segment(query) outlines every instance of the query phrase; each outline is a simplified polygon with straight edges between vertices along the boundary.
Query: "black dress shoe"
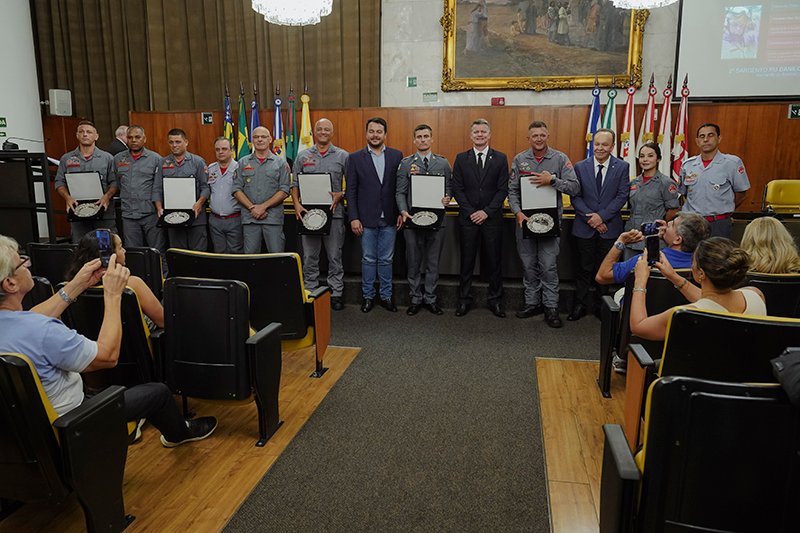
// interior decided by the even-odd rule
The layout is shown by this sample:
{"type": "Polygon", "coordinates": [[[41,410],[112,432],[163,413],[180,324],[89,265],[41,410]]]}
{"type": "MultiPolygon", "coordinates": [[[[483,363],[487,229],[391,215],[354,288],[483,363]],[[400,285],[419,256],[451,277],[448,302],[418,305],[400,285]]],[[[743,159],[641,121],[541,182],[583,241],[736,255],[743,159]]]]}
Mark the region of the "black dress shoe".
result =
{"type": "Polygon", "coordinates": [[[494,315],[500,318],[505,318],[506,314],[503,310],[500,304],[489,304],[488,308],[494,315]]]}
{"type": "Polygon", "coordinates": [[[429,311],[435,315],[441,315],[443,314],[443,310],[441,308],[438,304],[434,302],[435,303],[425,304],[425,306],[429,311]]]}
{"type": "Polygon", "coordinates": [[[470,308],[471,307],[467,304],[459,304],[456,310],[455,314],[458,318],[465,315],[469,312],[470,308]]]}
{"type": "Polygon", "coordinates": [[[423,304],[419,303],[412,303],[408,308],[406,312],[407,315],[412,316],[416,315],[420,310],[423,304]]]}
{"type": "Polygon", "coordinates": [[[373,298],[364,298],[362,302],[361,309],[362,312],[366,313],[372,310],[373,308],[375,303],[373,298]]]}
{"type": "Polygon", "coordinates": [[[544,310],[545,316],[545,321],[548,326],[552,328],[562,328],[563,324],[559,316],[557,308],[548,308],[544,310]]]}
{"type": "Polygon", "coordinates": [[[515,317],[522,319],[532,317],[544,313],[544,307],[540,304],[535,306],[531,305],[528,305],[523,308],[515,313],[515,317]]]}
{"type": "Polygon", "coordinates": [[[336,311],[340,311],[344,309],[344,305],[341,297],[331,297],[331,308],[336,311]]]}
{"type": "Polygon", "coordinates": [[[582,304],[577,304],[571,311],[567,318],[568,321],[576,321],[580,319],[585,316],[586,316],[587,312],[587,308],[582,304]]]}
{"type": "Polygon", "coordinates": [[[380,302],[381,307],[382,307],[388,311],[392,312],[396,312],[397,311],[397,307],[396,306],[391,299],[381,299],[380,302]]]}

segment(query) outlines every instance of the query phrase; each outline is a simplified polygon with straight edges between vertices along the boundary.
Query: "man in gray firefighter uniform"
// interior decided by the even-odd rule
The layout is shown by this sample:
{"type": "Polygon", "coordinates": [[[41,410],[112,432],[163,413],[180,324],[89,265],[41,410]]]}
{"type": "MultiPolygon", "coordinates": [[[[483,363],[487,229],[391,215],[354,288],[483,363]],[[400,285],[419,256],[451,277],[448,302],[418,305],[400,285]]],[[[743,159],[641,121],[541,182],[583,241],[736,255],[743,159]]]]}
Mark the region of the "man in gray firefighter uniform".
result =
{"type": "Polygon", "coordinates": [[[332,144],[331,140],[334,130],[332,122],[324,117],[314,124],[314,146],[299,153],[294,162],[293,169],[294,179],[290,189],[298,221],[308,210],[302,205],[297,176],[301,173],[329,173],[331,181],[331,212],[333,216],[329,235],[301,235],[303,261],[303,269],[304,285],[306,289],[313,290],[319,287],[319,264],[321,249],[324,244],[328,260],[328,272],[327,283],[331,291],[331,308],[338,311],[343,309],[344,270],[342,260],[342,249],[345,233],[343,198],[343,180],[348,152],[332,144]]]}
{"type": "MultiPolygon", "coordinates": [[[[439,277],[439,263],[444,241],[444,229],[414,229],[406,227],[403,231],[405,237],[406,247],[407,276],[410,292],[410,305],[407,311],[407,315],[416,315],[423,306],[436,315],[442,315],[443,311],[438,304],[436,291],[439,277]]],[[[416,174],[441,175],[445,177],[445,195],[442,199],[443,207],[449,205],[451,198],[451,166],[446,158],[430,151],[433,140],[432,129],[428,124],[420,124],[413,131],[413,141],[418,152],[403,159],[400,164],[397,171],[396,199],[399,210],[405,221],[410,219],[409,207],[411,199],[410,176],[416,174]]]]}
{"type": "Polygon", "coordinates": [[[207,251],[207,216],[205,210],[205,204],[210,195],[210,190],[207,179],[207,173],[208,169],[205,162],[200,156],[187,152],[188,140],[184,130],[175,128],[168,132],[168,143],[172,153],[161,160],[161,171],[158,179],[155,184],[156,207],[160,217],[163,212],[164,207],[163,182],[164,178],[183,177],[190,177],[195,178],[195,193],[196,201],[192,208],[195,218],[188,227],[168,227],[169,247],[201,251],[207,251]]]}
{"type": "Polygon", "coordinates": [[[256,127],[252,133],[254,153],[241,158],[239,165],[235,172],[233,191],[234,196],[244,208],[242,216],[244,243],[244,254],[256,254],[261,252],[262,237],[265,242],[269,253],[284,252],[285,240],[283,229],[284,213],[283,202],[290,194],[290,174],[287,162],[270,151],[269,147],[273,140],[268,129],[264,127],[256,127]]]}

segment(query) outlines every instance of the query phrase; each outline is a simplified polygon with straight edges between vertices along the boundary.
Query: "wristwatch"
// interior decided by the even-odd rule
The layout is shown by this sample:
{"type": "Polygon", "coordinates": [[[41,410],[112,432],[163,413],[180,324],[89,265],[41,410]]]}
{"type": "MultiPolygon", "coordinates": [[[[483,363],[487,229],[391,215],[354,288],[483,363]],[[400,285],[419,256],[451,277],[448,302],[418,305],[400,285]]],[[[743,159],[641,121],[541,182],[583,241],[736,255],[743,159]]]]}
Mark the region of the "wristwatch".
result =
{"type": "Polygon", "coordinates": [[[61,287],[58,291],[57,293],[61,298],[64,301],[68,304],[72,304],[76,302],[78,300],[74,298],[70,298],[63,287],[61,287]]]}
{"type": "Polygon", "coordinates": [[[555,185],[556,179],[554,176],[552,178],[551,176],[550,184],[551,186],[555,185]]]}
{"type": "Polygon", "coordinates": [[[626,246],[623,242],[619,241],[614,242],[614,246],[617,250],[622,251],[624,250],[626,246]]]}

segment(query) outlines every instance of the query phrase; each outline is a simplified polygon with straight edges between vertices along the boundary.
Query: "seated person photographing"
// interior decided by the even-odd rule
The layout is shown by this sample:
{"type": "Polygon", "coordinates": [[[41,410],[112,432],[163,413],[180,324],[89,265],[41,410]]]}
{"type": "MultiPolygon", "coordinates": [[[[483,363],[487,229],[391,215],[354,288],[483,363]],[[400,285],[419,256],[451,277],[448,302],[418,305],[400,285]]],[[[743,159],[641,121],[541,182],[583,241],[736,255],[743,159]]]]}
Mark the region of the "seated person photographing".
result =
{"type": "MultiPolygon", "coordinates": [[[[655,267],[692,303],[687,306],[701,309],[743,314],[765,316],[767,312],[764,297],[760,290],[754,287],[733,288],[742,283],[750,267],[750,259],[747,253],[730,240],[722,237],[713,237],[701,242],[695,251],[692,266],[692,276],[698,287],[676,273],[662,252],[659,261],[655,262],[655,267]]],[[[630,326],[633,334],[648,340],[664,340],[669,319],[676,307],[648,318],[645,298],[647,281],[650,275],[646,251],[637,261],[635,268],[635,283],[631,300],[630,326]]]]}
{"type": "MultiPolygon", "coordinates": [[[[662,252],[671,265],[675,268],[691,268],[693,253],[700,242],[708,237],[710,232],[708,222],[696,213],[680,212],[677,216],[668,222],[657,220],[658,236],[666,245],[662,252]]],[[[595,279],[598,284],[624,284],[627,277],[634,269],[641,254],[636,255],[625,261],[617,262],[627,245],[643,241],[645,237],[642,232],[636,229],[632,229],[621,234],[600,265],[595,279]]]]}
{"type": "MultiPolygon", "coordinates": [[[[125,250],[119,236],[109,230],[94,230],[85,234],[80,240],[65,274],[65,280],[72,280],[86,263],[101,257],[97,232],[108,231],[112,241],[112,253],[116,254],[116,264],[125,267],[125,250]]],[[[164,310],[162,305],[150,288],[139,276],[130,275],[126,285],[135,292],[143,313],[147,320],[151,330],[155,327],[164,328],[164,310]]]]}
{"type": "MultiPolygon", "coordinates": [[[[107,268],[102,268],[100,259],[93,259],[80,268],[73,278],[59,293],[27,312],[22,310],[22,299],[33,286],[29,257],[19,256],[17,242],[0,234],[0,332],[0,352],[21,353],[31,360],[40,379],[44,390],[56,413],[61,416],[80,405],[85,400],[80,372],[114,367],[118,360],[122,331],[120,307],[121,296],[129,277],[129,270],[116,262],[116,254],[111,255],[107,268]],[[97,342],[90,340],[68,328],[57,317],[67,308],[71,299],[103,280],[105,311],[97,342]]],[[[161,440],[163,447],[174,447],[187,442],[207,438],[215,429],[218,421],[213,417],[202,417],[188,421],[184,420],[167,387],[162,383],[148,383],[126,389],[124,393],[126,419],[133,422],[145,417],[162,433],[161,440]]]]}

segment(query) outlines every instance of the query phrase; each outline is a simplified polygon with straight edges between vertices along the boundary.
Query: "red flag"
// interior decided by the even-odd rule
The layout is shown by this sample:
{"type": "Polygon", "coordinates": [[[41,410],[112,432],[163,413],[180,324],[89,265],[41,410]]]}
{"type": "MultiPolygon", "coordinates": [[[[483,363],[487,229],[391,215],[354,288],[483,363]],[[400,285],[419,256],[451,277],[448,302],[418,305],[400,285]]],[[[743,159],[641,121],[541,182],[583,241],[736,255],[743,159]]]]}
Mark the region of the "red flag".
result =
{"type": "Polygon", "coordinates": [[[636,150],[632,138],[634,126],[634,97],[636,89],[632,81],[626,91],[628,96],[625,107],[622,131],[620,138],[620,158],[629,163],[630,173],[629,177],[632,179],[636,177],[636,150]]]}
{"type": "Polygon", "coordinates": [[[675,181],[679,181],[681,169],[683,164],[688,158],[688,144],[686,136],[688,129],[688,97],[690,93],[688,86],[688,73],[684,80],[681,92],[681,100],[679,108],[672,151],[673,160],[672,167],[672,176],[675,181]]]}
{"type": "Polygon", "coordinates": [[[672,82],[672,76],[670,75],[666,88],[663,93],[664,97],[662,108],[658,139],[657,141],[661,149],[662,159],[659,165],[659,170],[666,176],[671,176],[671,157],[672,141],[671,137],[672,133],[671,114],[672,82]]]}
{"type": "Polygon", "coordinates": [[[637,154],[642,144],[655,140],[655,95],[657,94],[657,90],[654,84],[654,75],[651,75],[650,84],[648,90],[648,98],[645,111],[640,129],[639,135],[636,146],[637,154]]]}

